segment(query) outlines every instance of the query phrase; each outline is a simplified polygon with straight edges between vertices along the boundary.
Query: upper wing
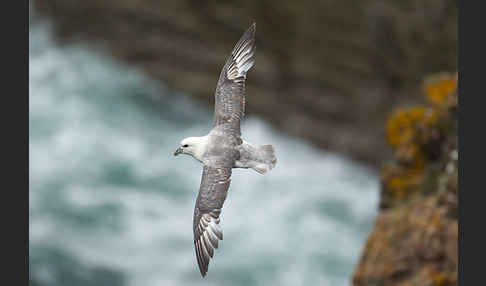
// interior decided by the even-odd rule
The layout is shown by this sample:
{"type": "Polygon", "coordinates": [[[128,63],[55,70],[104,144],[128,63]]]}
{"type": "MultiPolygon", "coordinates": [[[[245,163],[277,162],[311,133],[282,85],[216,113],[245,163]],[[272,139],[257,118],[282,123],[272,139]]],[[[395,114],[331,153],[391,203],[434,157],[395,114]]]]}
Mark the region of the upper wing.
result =
{"type": "Polygon", "coordinates": [[[208,264],[214,253],[214,249],[218,247],[218,240],[223,240],[222,231],[219,225],[220,220],[219,216],[229,188],[232,169],[231,167],[216,167],[204,166],[202,176],[201,184],[194,211],[193,229],[194,235],[194,242],[197,260],[201,274],[204,278],[208,270],[208,264]]]}
{"type": "Polygon", "coordinates": [[[240,133],[240,119],[244,116],[245,102],[245,85],[246,73],[254,65],[255,35],[256,25],[254,22],[249,29],[245,32],[235,46],[231,54],[227,59],[225,64],[221,72],[215,93],[215,106],[213,122],[213,127],[225,123],[231,123],[238,133],[240,133]]]}

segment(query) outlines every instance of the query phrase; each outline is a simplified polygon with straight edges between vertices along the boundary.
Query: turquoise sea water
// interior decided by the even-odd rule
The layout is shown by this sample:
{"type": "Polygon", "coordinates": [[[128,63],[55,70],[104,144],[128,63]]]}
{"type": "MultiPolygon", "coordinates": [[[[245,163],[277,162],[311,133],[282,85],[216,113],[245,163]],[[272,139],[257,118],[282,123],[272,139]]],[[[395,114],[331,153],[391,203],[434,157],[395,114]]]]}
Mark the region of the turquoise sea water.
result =
{"type": "Polygon", "coordinates": [[[275,145],[278,161],[276,168],[264,176],[249,170],[235,170],[221,220],[224,238],[211,263],[206,278],[202,279],[197,268],[192,239],[192,216],[202,168],[198,162],[186,156],[173,157],[173,152],[182,138],[206,134],[210,128],[212,112],[210,108],[196,104],[186,95],[168,91],[160,84],[156,84],[134,68],[121,64],[82,44],[60,46],[53,41],[48,25],[36,22],[30,29],[29,114],[29,193],[30,277],[31,285],[135,285],[349,285],[351,275],[376,214],[378,198],[378,176],[368,168],[341,156],[314,148],[308,142],[278,133],[258,117],[247,117],[241,127],[245,139],[259,144],[270,143],[275,145]]]}

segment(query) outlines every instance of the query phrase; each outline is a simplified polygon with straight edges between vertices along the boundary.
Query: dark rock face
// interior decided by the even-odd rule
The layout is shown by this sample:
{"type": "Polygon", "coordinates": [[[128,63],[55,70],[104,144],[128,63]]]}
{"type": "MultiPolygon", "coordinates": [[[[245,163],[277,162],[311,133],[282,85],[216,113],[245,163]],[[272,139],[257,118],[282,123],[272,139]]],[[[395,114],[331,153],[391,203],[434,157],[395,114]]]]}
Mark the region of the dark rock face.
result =
{"type": "Polygon", "coordinates": [[[443,70],[456,70],[457,9],[453,0],[381,1],[377,0],[277,1],[273,0],[243,1],[204,1],[96,0],[36,0],[33,7],[37,14],[48,16],[57,24],[59,39],[64,40],[80,39],[100,42],[117,58],[139,66],[153,77],[164,81],[174,88],[188,92],[201,101],[213,104],[213,92],[224,60],[242,33],[255,20],[257,24],[257,41],[256,64],[248,74],[247,87],[247,113],[260,115],[285,132],[312,140],[318,146],[345,153],[375,165],[387,156],[382,123],[393,106],[416,100],[416,82],[426,74],[443,70]]]}
{"type": "Polygon", "coordinates": [[[353,285],[358,286],[370,285],[377,286],[397,285],[444,286],[458,285],[457,277],[458,267],[458,194],[457,109],[457,82],[454,75],[441,75],[429,79],[424,86],[429,104],[410,108],[397,110],[389,119],[387,125],[387,138],[394,151],[394,160],[382,168],[381,210],[374,229],[365,245],[360,262],[353,275],[353,285]]]}
{"type": "Polygon", "coordinates": [[[371,285],[375,286],[382,285],[414,285],[447,286],[458,285],[457,278],[458,261],[457,250],[458,233],[457,220],[448,216],[448,205],[442,201],[442,197],[431,197],[422,201],[406,205],[381,213],[377,220],[375,230],[369,238],[359,266],[354,276],[353,285],[371,285]]]}

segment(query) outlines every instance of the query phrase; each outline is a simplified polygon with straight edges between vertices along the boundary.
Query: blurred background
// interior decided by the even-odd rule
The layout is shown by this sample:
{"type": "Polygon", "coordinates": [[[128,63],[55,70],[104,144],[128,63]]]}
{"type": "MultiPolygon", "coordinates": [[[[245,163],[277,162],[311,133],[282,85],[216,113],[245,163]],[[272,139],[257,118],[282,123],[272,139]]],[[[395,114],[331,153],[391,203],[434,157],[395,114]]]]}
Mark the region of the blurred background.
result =
{"type": "Polygon", "coordinates": [[[458,241],[454,206],[457,190],[450,178],[457,177],[454,115],[457,85],[454,74],[457,67],[457,2],[446,0],[253,1],[39,0],[30,1],[29,62],[29,217],[30,285],[456,285],[453,243],[458,241]],[[225,237],[209,267],[208,277],[200,279],[192,242],[192,215],[201,175],[201,165],[190,157],[172,157],[182,137],[206,134],[211,126],[215,86],[226,56],[253,20],[257,23],[256,63],[247,76],[247,109],[241,132],[247,141],[275,145],[279,162],[265,177],[247,170],[235,170],[221,222],[225,237]],[[431,213],[417,213],[416,209],[428,209],[431,213]],[[397,231],[395,225],[411,226],[397,231]]]}

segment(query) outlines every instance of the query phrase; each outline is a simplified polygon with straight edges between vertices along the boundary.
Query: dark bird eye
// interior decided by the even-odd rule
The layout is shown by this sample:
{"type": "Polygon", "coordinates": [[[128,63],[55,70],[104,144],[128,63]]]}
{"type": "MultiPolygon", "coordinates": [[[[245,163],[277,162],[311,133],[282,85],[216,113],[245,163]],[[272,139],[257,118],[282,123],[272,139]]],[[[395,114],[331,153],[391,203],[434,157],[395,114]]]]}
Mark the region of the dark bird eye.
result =
{"type": "Polygon", "coordinates": [[[188,144],[186,144],[181,147],[188,147],[188,144]]]}

